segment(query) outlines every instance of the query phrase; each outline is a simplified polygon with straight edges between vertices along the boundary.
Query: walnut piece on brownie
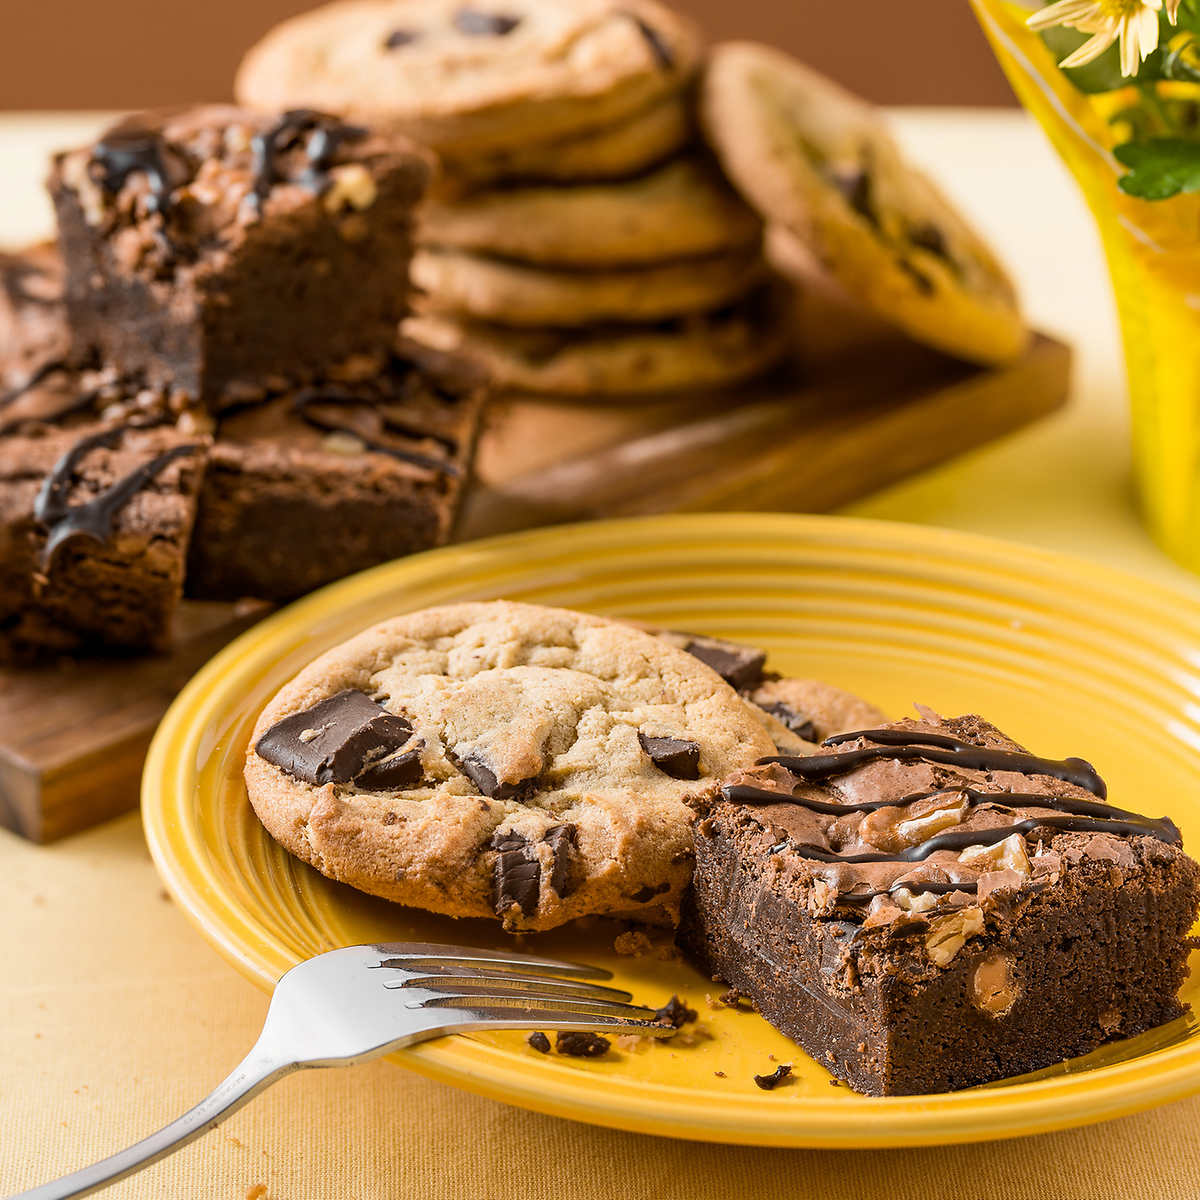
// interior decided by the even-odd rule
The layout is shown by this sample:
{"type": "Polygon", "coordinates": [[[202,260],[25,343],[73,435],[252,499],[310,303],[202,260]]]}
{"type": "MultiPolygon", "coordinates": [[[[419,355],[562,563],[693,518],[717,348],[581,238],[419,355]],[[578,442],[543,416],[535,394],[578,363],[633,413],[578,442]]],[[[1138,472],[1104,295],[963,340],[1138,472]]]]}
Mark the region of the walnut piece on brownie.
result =
{"type": "Polygon", "coordinates": [[[136,373],[214,409],[238,401],[241,384],[281,378],[301,381],[310,369],[363,352],[385,352],[394,340],[396,324],[406,311],[413,214],[431,176],[428,157],[407,142],[304,109],[268,116],[225,106],[207,106],[162,114],[148,113],[124,119],[87,147],[56,155],[50,178],[65,265],[67,311],[78,348],[97,352],[126,375],[136,373]]]}
{"type": "Polygon", "coordinates": [[[187,544],[194,519],[208,438],[187,417],[150,406],[155,394],[133,391],[105,373],[62,368],[14,398],[0,412],[5,423],[0,442],[0,662],[26,662],[50,654],[100,650],[165,648],[182,591],[187,544]]]}
{"type": "Polygon", "coordinates": [[[941,1093],[1042,1068],[1178,1018],[1186,1009],[1179,999],[1200,898],[1200,867],[1183,852],[1175,825],[1111,806],[1096,770],[1080,759],[1052,760],[1031,756],[979,716],[943,720],[924,710],[922,717],[832,737],[817,756],[775,756],[732,778],[697,822],[695,888],[685,906],[680,941],[703,968],[752,998],[761,1013],[838,1077],[873,1095],[941,1093]]]}
{"type": "Polygon", "coordinates": [[[289,599],[351,573],[448,541],[469,476],[484,397],[481,378],[464,362],[413,356],[402,351],[364,374],[347,365],[304,387],[220,416],[201,495],[188,566],[187,594],[204,599],[289,599]]]}

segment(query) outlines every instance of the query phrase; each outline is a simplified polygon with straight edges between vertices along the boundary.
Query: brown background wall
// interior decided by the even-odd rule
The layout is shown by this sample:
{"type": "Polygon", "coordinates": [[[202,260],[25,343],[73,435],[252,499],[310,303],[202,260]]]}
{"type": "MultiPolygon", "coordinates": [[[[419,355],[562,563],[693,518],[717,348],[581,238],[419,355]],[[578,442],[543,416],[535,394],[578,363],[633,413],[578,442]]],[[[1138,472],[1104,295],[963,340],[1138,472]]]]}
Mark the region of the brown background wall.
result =
{"type": "MultiPolygon", "coordinates": [[[[4,0],[0,5],[0,109],[123,108],[225,98],[241,51],[280,18],[312,6],[312,0],[82,0],[4,0]]],[[[677,5],[698,17],[713,37],[743,36],[771,41],[796,53],[878,102],[921,104],[1009,104],[1012,98],[972,19],[965,0],[678,0],[677,5]]]]}

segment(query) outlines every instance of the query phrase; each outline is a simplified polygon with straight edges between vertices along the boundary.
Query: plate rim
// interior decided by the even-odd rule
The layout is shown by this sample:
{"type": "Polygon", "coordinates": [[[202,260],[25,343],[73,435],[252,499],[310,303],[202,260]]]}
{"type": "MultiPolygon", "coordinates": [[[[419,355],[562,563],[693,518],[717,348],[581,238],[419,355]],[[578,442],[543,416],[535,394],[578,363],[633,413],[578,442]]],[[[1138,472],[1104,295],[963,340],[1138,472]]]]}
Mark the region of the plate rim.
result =
{"type": "MultiPolygon", "coordinates": [[[[464,1038],[447,1037],[389,1055],[390,1060],[427,1076],[509,1104],[613,1128],[703,1141],[770,1146],[857,1148],[955,1144],[1049,1132],[1111,1119],[1200,1092],[1200,1041],[1183,1043],[1102,1068],[1026,1083],[930,1096],[856,1097],[855,1104],[806,1096],[786,1105],[764,1105],[760,1097],[732,1097],[714,1113],[688,1108],[675,1113],[664,1103],[670,1088],[565,1072],[557,1086],[548,1086],[542,1071],[530,1083],[512,1069],[511,1052],[464,1038]]],[[[350,600],[427,576],[435,578],[465,560],[511,560],[527,547],[584,537],[603,542],[634,526],[660,530],[681,545],[689,537],[704,541],[753,520],[816,546],[841,532],[847,540],[952,552],[954,556],[1012,563],[1026,570],[1039,563],[1092,579],[1111,608],[1113,592],[1137,597],[1138,605],[1167,612],[1200,651],[1200,617],[1195,600],[1180,588],[1070,554],[963,531],[886,520],[807,514],[735,512],[656,515],[556,525],[448,546],[381,565],[329,585],[269,615],[217,652],[177,694],[153,737],[142,775],[141,809],[144,832],[155,867],[172,897],[209,943],[244,976],[268,992],[277,978],[267,963],[280,955],[251,953],[239,942],[237,910],[189,875],[178,855],[180,844],[195,854],[200,837],[175,820],[170,798],[190,794],[188,779],[198,746],[210,733],[207,718],[213,699],[312,623],[311,616],[344,607],[350,600]]]]}

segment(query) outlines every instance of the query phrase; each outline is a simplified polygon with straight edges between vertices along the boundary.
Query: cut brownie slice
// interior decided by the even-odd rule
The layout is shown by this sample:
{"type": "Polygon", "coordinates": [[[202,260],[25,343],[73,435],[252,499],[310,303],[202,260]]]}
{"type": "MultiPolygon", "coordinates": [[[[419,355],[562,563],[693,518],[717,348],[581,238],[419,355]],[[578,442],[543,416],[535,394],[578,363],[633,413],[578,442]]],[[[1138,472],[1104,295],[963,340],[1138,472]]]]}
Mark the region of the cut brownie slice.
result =
{"type": "Polygon", "coordinates": [[[50,180],[67,272],[66,301],[77,344],[119,368],[214,408],[239,399],[238,385],[251,381],[303,379],[308,370],[362,352],[383,352],[393,344],[396,324],[406,311],[413,208],[425,190],[430,172],[427,157],[406,142],[306,110],[268,117],[228,107],[211,106],[174,113],[127,118],[89,147],[56,156],[50,180]]]}
{"type": "Polygon", "coordinates": [[[356,571],[445,542],[451,533],[470,467],[483,396],[479,378],[464,364],[449,364],[425,353],[422,362],[399,357],[362,379],[333,378],[230,414],[220,419],[204,485],[188,571],[188,594],[209,599],[263,598],[288,599],[356,571]]]}
{"type": "Polygon", "coordinates": [[[1200,869],[1180,848],[1178,831],[1167,818],[1152,820],[1107,804],[1103,782],[1086,762],[1036,759],[977,716],[944,721],[927,712],[920,719],[833,738],[821,755],[770,760],[729,784],[697,826],[695,884],[680,939],[709,972],[752,998],[762,1014],[835,1074],[865,1093],[883,1095],[949,1091],[1045,1067],[1177,1018],[1186,1010],[1178,998],[1200,897],[1200,869]]]}
{"type": "Polygon", "coordinates": [[[207,438],[190,431],[187,418],[169,416],[150,393],[138,393],[101,373],[62,369],[14,399],[5,412],[6,426],[0,441],[0,661],[25,662],[47,654],[164,648],[169,641],[172,619],[181,596],[187,545],[194,518],[207,438]]]}
{"type": "Polygon", "coordinates": [[[15,253],[0,252],[0,407],[9,392],[20,389],[41,371],[65,360],[70,344],[63,303],[62,264],[55,245],[43,243],[15,253]]]}

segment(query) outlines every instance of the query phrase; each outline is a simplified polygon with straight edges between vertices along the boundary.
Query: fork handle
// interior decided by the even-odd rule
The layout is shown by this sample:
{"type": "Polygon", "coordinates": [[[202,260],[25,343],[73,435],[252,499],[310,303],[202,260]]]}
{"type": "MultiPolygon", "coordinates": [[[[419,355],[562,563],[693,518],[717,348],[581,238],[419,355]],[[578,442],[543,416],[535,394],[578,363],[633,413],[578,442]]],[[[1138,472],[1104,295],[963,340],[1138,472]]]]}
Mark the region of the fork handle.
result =
{"type": "Polygon", "coordinates": [[[90,1194],[133,1173],[165,1156],[211,1129],[276,1080],[301,1065],[272,1058],[255,1047],[231,1074],[197,1105],[161,1129],[133,1145],[92,1165],[12,1197],[9,1200],[65,1200],[90,1194]]]}

